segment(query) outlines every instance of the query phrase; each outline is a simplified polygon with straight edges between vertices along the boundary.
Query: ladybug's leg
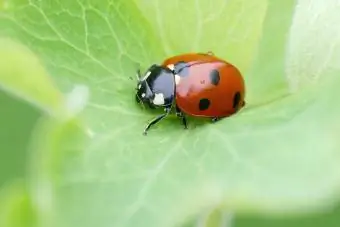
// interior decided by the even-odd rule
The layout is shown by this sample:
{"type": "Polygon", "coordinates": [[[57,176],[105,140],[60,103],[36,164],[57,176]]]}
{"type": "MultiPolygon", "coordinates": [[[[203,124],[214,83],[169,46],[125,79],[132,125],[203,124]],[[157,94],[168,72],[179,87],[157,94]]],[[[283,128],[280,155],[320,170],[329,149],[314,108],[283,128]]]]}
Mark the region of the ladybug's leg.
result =
{"type": "Polygon", "coordinates": [[[149,123],[148,124],[145,128],[143,134],[146,135],[148,130],[149,130],[152,125],[154,125],[164,118],[170,113],[171,109],[172,108],[166,108],[165,110],[166,112],[164,114],[160,115],[155,118],[149,123]]]}
{"type": "Polygon", "coordinates": [[[211,51],[208,51],[207,54],[209,55],[213,55],[215,54],[211,51]]]}
{"type": "Polygon", "coordinates": [[[211,119],[213,121],[211,122],[216,122],[220,120],[222,118],[215,117],[211,119]]]}
{"type": "Polygon", "coordinates": [[[182,124],[183,124],[185,129],[189,128],[187,126],[187,122],[186,118],[183,113],[176,104],[176,116],[180,117],[182,120],[182,124]]]}
{"type": "Polygon", "coordinates": [[[136,75],[137,81],[141,81],[140,80],[142,76],[141,77],[141,72],[139,68],[136,73],[136,75]]]}

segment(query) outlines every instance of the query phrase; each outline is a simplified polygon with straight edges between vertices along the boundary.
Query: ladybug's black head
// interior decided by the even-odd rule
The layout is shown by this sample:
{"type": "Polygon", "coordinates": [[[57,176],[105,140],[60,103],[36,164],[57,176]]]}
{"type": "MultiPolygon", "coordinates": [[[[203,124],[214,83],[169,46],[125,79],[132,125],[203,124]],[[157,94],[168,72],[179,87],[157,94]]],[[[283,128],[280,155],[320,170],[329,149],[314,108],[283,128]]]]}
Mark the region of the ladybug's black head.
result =
{"type": "Polygon", "coordinates": [[[144,103],[148,105],[152,108],[157,107],[170,107],[174,99],[175,87],[175,81],[173,72],[169,68],[154,64],[147,71],[142,78],[138,72],[138,79],[136,97],[136,101],[144,103]]]}
{"type": "Polygon", "coordinates": [[[154,94],[146,80],[139,80],[137,86],[136,91],[137,89],[136,96],[136,101],[140,103],[140,102],[145,103],[151,103],[154,98],[154,94]]]}

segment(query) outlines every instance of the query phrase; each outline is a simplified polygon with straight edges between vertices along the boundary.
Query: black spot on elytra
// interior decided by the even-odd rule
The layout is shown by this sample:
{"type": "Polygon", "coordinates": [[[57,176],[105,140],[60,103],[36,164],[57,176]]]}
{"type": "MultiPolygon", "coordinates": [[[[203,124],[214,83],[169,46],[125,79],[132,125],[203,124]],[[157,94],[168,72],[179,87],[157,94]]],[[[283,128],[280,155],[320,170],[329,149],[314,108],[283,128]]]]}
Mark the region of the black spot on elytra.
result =
{"type": "Polygon", "coordinates": [[[212,84],[216,86],[218,85],[220,81],[220,77],[219,72],[218,70],[212,70],[209,75],[211,84],[212,84]]]}
{"type": "Polygon", "coordinates": [[[236,92],[233,99],[233,108],[236,108],[238,105],[240,101],[241,97],[241,96],[240,92],[236,92]]]}
{"type": "Polygon", "coordinates": [[[209,108],[210,104],[210,103],[209,99],[204,98],[200,100],[199,103],[199,110],[204,111],[202,110],[207,110],[209,108]]]}
{"type": "Polygon", "coordinates": [[[185,77],[189,75],[189,70],[188,63],[181,61],[179,62],[177,62],[174,66],[174,68],[175,74],[179,75],[181,77],[185,77]]]}

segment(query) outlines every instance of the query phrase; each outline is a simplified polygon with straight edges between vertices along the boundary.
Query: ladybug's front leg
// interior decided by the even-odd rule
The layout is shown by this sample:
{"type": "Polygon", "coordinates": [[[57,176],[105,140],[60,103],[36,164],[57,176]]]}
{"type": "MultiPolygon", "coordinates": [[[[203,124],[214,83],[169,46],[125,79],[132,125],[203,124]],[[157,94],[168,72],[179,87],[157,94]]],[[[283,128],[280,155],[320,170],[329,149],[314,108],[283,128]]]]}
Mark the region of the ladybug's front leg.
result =
{"type": "Polygon", "coordinates": [[[181,118],[182,120],[182,124],[183,124],[185,129],[189,128],[187,126],[187,122],[186,118],[182,112],[176,104],[176,116],[181,118]]]}
{"type": "Polygon", "coordinates": [[[147,135],[147,133],[151,126],[156,124],[167,116],[168,116],[169,112],[170,114],[171,108],[166,108],[165,111],[165,113],[158,116],[152,120],[150,121],[152,122],[148,123],[143,132],[144,135],[147,135]]]}

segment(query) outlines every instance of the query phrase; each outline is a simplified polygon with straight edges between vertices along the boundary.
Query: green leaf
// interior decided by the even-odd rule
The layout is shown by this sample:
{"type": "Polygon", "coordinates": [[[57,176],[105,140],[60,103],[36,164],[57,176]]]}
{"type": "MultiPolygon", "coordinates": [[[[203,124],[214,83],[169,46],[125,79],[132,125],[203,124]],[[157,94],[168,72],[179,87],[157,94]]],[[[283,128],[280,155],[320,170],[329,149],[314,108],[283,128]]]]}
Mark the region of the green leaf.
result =
{"type": "MultiPolygon", "coordinates": [[[[321,8],[306,3],[299,5],[294,1],[263,1],[255,4],[245,0],[215,1],[177,1],[169,3],[158,1],[60,1],[12,1],[0,19],[1,34],[17,39],[29,46],[41,59],[63,93],[69,92],[76,85],[82,85],[67,97],[61,106],[80,114],[60,120],[59,114],[38,124],[31,148],[34,153],[30,179],[32,200],[36,202],[38,219],[42,226],[144,226],[171,227],[182,224],[196,216],[217,209],[227,212],[301,213],[330,206],[337,196],[340,184],[339,151],[339,107],[333,99],[339,95],[339,85],[337,59],[340,53],[340,40],[333,37],[339,31],[335,26],[340,19],[335,7],[330,3],[320,3],[321,8]],[[141,108],[134,103],[135,75],[138,65],[144,69],[170,55],[186,52],[209,50],[238,66],[245,77],[247,88],[247,107],[237,114],[214,124],[190,118],[190,130],[183,130],[178,119],[170,117],[156,127],[146,137],[141,134],[146,122],[157,114],[141,108]],[[313,30],[303,24],[325,9],[326,15],[314,19],[313,30]],[[89,91],[88,103],[84,97],[85,91],[89,91]],[[318,76],[311,75],[311,67],[318,76]],[[322,28],[324,24],[335,25],[322,28]],[[315,63],[325,58],[320,65],[315,63]]],[[[28,86],[12,86],[15,93],[27,91],[28,86]]],[[[214,212],[205,224],[219,223],[214,212]]],[[[35,101],[50,104],[38,96],[32,96],[35,101]]],[[[0,84],[9,84],[5,79],[0,84]]]]}
{"type": "Polygon", "coordinates": [[[31,200],[24,183],[21,181],[13,181],[13,182],[4,186],[0,191],[0,226],[13,227],[31,227],[36,226],[34,210],[32,205],[31,200]]]}
{"type": "Polygon", "coordinates": [[[0,78],[1,86],[0,88],[23,99],[48,112],[57,113],[61,113],[63,110],[63,99],[62,95],[54,85],[44,68],[39,61],[39,59],[26,47],[9,39],[0,37],[0,78]]]}

